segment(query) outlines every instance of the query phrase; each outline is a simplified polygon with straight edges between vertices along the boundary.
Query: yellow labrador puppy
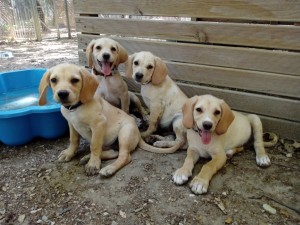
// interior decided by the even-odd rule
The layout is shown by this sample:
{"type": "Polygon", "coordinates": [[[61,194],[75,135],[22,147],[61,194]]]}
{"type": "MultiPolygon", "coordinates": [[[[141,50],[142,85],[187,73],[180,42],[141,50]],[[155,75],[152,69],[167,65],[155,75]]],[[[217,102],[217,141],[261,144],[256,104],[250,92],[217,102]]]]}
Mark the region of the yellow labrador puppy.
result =
{"type": "Polygon", "coordinates": [[[141,103],[138,97],[133,93],[128,91],[127,85],[121,76],[118,70],[119,64],[124,63],[128,58],[127,52],[119,43],[112,39],[108,38],[99,38],[101,39],[92,40],[87,47],[86,52],[88,64],[92,69],[92,73],[96,75],[101,84],[99,87],[102,97],[107,101],[113,105],[121,109],[127,113],[129,113],[129,107],[130,101],[133,102],[143,117],[144,119],[148,112],[143,108],[141,103]]]}
{"type": "Polygon", "coordinates": [[[46,71],[41,80],[39,88],[40,94],[39,104],[42,105],[46,104],[46,95],[48,87],[52,88],[55,101],[62,103],[61,112],[68,122],[70,134],[70,146],[60,154],[58,160],[63,162],[70,161],[76,154],[79,145],[80,135],[90,142],[90,148],[91,154],[85,168],[87,175],[93,175],[99,172],[101,162],[101,158],[108,159],[118,157],[116,161],[100,170],[101,176],[110,176],[112,175],[131,161],[131,157],[130,153],[138,147],[146,150],[156,148],[145,143],[141,138],[140,133],[134,119],[123,111],[111,105],[101,97],[100,93],[96,91],[99,83],[95,76],[89,73],[86,69],[70,64],[60,64],[46,71]],[[119,143],[119,154],[112,150],[106,151],[102,151],[103,147],[112,145],[117,139],[119,143]]]}
{"type": "Polygon", "coordinates": [[[173,176],[173,180],[176,184],[180,185],[187,182],[192,173],[195,164],[200,157],[211,158],[211,160],[203,166],[199,174],[191,181],[190,186],[192,191],[197,194],[202,194],[207,192],[210,180],[215,173],[225,165],[227,157],[226,156],[230,157],[237,152],[242,150],[242,146],[250,139],[252,132],[254,137],[254,146],[256,153],[256,161],[258,166],[266,167],[271,164],[270,160],[265,151],[264,146],[271,146],[276,143],[263,142],[262,124],[260,118],[255,114],[244,115],[238,112],[232,111],[228,105],[222,100],[210,95],[203,95],[201,96],[195,96],[187,100],[183,108],[183,123],[187,130],[188,147],[187,156],[182,167],[175,172],[173,176]]]}
{"type": "Polygon", "coordinates": [[[138,83],[141,84],[141,95],[146,105],[150,110],[149,125],[147,130],[141,133],[142,137],[148,137],[157,130],[157,126],[160,125],[163,129],[172,126],[176,136],[175,141],[169,141],[163,140],[155,142],[153,146],[162,147],[168,147],[169,150],[160,151],[157,153],[170,153],[175,151],[184,145],[186,141],[186,130],[182,124],[182,114],[181,110],[183,105],[187,99],[186,95],[184,94],[172,79],[168,75],[167,65],[158,57],[149,52],[142,51],[131,55],[126,64],[126,76],[131,77],[138,83]],[[173,146],[172,150],[169,149],[173,146]]]}

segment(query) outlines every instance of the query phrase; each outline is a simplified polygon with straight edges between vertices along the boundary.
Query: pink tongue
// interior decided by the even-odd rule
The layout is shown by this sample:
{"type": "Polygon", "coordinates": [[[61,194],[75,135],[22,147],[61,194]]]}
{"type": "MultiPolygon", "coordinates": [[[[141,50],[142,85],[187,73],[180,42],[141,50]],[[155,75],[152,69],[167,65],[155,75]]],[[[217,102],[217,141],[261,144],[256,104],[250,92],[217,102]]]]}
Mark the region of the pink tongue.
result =
{"type": "Polygon", "coordinates": [[[202,143],[206,145],[210,143],[211,139],[211,132],[207,131],[202,131],[201,136],[200,134],[202,142],[202,143]]]}
{"type": "Polygon", "coordinates": [[[102,73],[106,76],[111,74],[111,72],[110,63],[108,62],[103,62],[102,65],[102,73]]]}

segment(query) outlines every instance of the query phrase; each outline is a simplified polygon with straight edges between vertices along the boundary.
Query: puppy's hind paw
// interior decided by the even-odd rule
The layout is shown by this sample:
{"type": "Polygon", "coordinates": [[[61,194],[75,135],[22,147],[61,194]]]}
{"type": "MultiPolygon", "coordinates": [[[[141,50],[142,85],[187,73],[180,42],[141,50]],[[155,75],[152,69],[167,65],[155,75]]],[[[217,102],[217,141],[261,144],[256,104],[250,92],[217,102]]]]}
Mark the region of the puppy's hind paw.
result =
{"type": "Polygon", "coordinates": [[[256,156],[256,162],[258,166],[263,167],[267,167],[271,165],[271,162],[268,156],[267,155],[264,155],[260,156],[256,156]]]}
{"type": "Polygon", "coordinates": [[[66,150],[62,151],[58,157],[58,161],[61,162],[67,162],[71,160],[73,158],[75,154],[71,153],[70,152],[67,148],[66,150]]]}
{"type": "Polygon", "coordinates": [[[109,177],[113,175],[116,171],[115,167],[111,165],[109,165],[105,167],[100,170],[99,174],[104,177],[109,177]]]}
{"type": "Polygon", "coordinates": [[[173,182],[178,185],[182,185],[182,184],[186,183],[191,175],[189,172],[184,170],[185,169],[179,168],[181,169],[176,170],[173,176],[173,182]]]}
{"type": "Polygon", "coordinates": [[[87,155],[86,155],[80,159],[79,163],[80,165],[84,165],[88,162],[90,158],[90,154],[89,154],[87,155]]]}
{"type": "Polygon", "coordinates": [[[193,193],[198,194],[202,194],[207,193],[209,182],[206,182],[205,180],[197,178],[194,178],[190,184],[190,187],[193,193]]]}

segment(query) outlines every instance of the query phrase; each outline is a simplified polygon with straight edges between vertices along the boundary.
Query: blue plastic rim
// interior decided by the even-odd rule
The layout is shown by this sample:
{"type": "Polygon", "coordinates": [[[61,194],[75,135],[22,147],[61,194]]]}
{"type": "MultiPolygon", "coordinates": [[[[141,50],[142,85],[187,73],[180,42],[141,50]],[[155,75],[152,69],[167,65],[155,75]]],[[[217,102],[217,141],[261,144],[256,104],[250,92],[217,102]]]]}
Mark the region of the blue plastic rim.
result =
{"type": "Polygon", "coordinates": [[[46,70],[47,69],[28,69],[26,70],[22,70],[0,73],[0,141],[7,145],[22,145],[30,142],[33,138],[38,137],[49,139],[53,139],[63,136],[68,130],[68,126],[66,121],[61,114],[60,109],[61,106],[53,100],[53,95],[51,90],[49,89],[47,96],[48,105],[42,106],[38,106],[38,99],[39,98],[38,87],[41,79],[46,70]]]}

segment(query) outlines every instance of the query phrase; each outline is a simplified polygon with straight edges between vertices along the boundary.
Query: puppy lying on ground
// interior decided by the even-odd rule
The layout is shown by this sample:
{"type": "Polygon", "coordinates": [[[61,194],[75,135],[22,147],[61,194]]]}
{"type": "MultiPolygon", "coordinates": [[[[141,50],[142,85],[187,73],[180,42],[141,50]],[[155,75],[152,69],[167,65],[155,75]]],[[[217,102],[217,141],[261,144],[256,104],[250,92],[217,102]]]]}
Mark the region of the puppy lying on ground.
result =
{"type": "Polygon", "coordinates": [[[245,115],[231,110],[229,106],[222,100],[210,95],[203,95],[201,96],[195,96],[186,101],[183,108],[183,123],[187,130],[188,147],[187,156],[182,167],[173,174],[173,179],[176,184],[180,185],[186,182],[192,174],[193,167],[200,157],[206,158],[211,157],[211,161],[205,164],[198,175],[191,181],[190,186],[192,191],[197,194],[202,194],[207,192],[210,180],[215,173],[225,165],[227,159],[226,155],[229,157],[242,150],[242,146],[250,139],[252,132],[254,137],[254,146],[256,154],[256,161],[258,166],[266,167],[271,164],[270,160],[265,151],[264,146],[271,146],[275,144],[274,142],[269,143],[263,142],[262,124],[258,116],[253,114],[245,115]]]}
{"type": "Polygon", "coordinates": [[[128,91],[127,85],[121,76],[118,70],[119,64],[124,63],[128,58],[127,52],[125,50],[119,43],[109,38],[99,38],[101,39],[92,40],[87,47],[86,53],[88,64],[92,69],[92,73],[96,75],[101,84],[99,88],[101,94],[104,99],[116,107],[120,108],[127,113],[129,113],[129,109],[130,101],[134,103],[138,110],[144,119],[148,112],[143,108],[141,103],[138,97],[133,93],[128,91]]]}
{"type": "Polygon", "coordinates": [[[39,104],[42,105],[46,104],[46,93],[49,86],[53,91],[54,99],[62,105],[61,112],[68,122],[70,134],[70,144],[68,148],[60,153],[58,160],[63,162],[70,161],[76,153],[79,145],[80,135],[89,141],[91,154],[85,168],[87,175],[93,175],[99,172],[101,162],[101,158],[105,159],[109,159],[118,157],[116,161],[100,170],[101,176],[110,176],[112,175],[131,161],[130,153],[138,147],[150,151],[156,148],[145,143],[141,138],[140,133],[134,119],[123,111],[113,106],[103,99],[100,93],[96,91],[98,87],[99,83],[94,75],[90,74],[86,69],[70,64],[60,64],[46,71],[41,80],[39,88],[40,94],[39,104]],[[106,151],[102,151],[103,147],[112,145],[118,139],[119,145],[119,153],[112,150],[106,151]]]}
{"type": "Polygon", "coordinates": [[[168,75],[168,71],[165,63],[158,57],[149,52],[139,52],[130,56],[126,64],[126,76],[131,77],[138,83],[141,84],[141,94],[146,106],[150,109],[149,126],[147,130],[141,133],[142,137],[148,137],[157,130],[157,126],[160,125],[163,129],[172,126],[176,136],[175,141],[165,141],[162,137],[156,136],[161,140],[154,143],[154,146],[161,147],[169,147],[156,153],[170,153],[174,152],[185,144],[186,140],[186,130],[182,124],[182,114],[181,110],[184,103],[187,99],[186,95],[182,92],[172,79],[168,75]]]}

